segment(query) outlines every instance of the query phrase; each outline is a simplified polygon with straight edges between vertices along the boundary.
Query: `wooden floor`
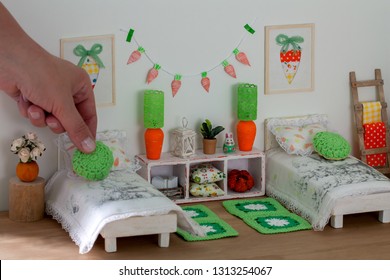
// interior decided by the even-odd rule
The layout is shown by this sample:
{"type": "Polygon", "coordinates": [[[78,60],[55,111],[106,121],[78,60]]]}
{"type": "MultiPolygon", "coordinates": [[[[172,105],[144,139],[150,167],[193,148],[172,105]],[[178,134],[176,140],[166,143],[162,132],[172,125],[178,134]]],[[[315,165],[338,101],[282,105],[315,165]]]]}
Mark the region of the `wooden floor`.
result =
{"type": "Polygon", "coordinates": [[[390,224],[382,224],[377,219],[377,213],[370,213],[345,216],[343,229],[334,229],[328,226],[321,233],[310,230],[282,234],[266,235],[261,234],[249,227],[240,220],[226,212],[219,201],[203,203],[216,213],[239,232],[239,236],[211,241],[195,242],[186,242],[175,234],[171,234],[170,246],[166,248],[158,248],[156,235],[137,237],[118,238],[118,251],[114,253],[105,253],[103,239],[99,236],[92,250],[88,253],[82,255],[78,253],[78,248],[71,240],[69,236],[56,221],[48,217],[40,221],[31,223],[20,223],[9,220],[7,212],[0,212],[0,259],[4,260],[21,259],[53,259],[58,260],[69,259],[96,260],[100,259],[115,260],[128,259],[147,260],[154,259],[183,260],[198,259],[202,260],[215,259],[234,259],[309,260],[371,259],[380,260],[390,260],[390,224]]]}

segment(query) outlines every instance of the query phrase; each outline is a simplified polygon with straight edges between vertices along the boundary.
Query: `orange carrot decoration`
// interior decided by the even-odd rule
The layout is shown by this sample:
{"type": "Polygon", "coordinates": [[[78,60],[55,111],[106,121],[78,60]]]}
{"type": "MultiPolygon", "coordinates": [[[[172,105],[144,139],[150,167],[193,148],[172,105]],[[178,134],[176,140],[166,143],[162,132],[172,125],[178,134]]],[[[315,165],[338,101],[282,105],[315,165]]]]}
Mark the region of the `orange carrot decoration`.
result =
{"type": "Polygon", "coordinates": [[[127,64],[131,64],[131,63],[135,62],[140,59],[142,53],[146,52],[145,51],[142,47],[137,48],[139,49],[133,51],[130,56],[127,62],[127,64]]]}
{"type": "Polygon", "coordinates": [[[159,73],[158,71],[161,67],[160,65],[156,64],[154,64],[153,68],[150,69],[147,76],[147,83],[150,84],[156,77],[157,79],[157,77],[159,73]]]}
{"type": "Polygon", "coordinates": [[[201,84],[204,89],[208,92],[209,92],[210,84],[210,80],[208,76],[207,78],[207,72],[203,72],[202,75],[201,84]]]}
{"type": "Polygon", "coordinates": [[[171,83],[172,94],[174,98],[180,88],[181,86],[181,75],[176,74],[174,77],[174,79],[171,83]]]}
{"type": "Polygon", "coordinates": [[[233,53],[234,53],[237,60],[241,63],[245,65],[251,66],[249,61],[245,53],[240,51],[236,48],[237,49],[234,49],[233,53]]]}
{"type": "Polygon", "coordinates": [[[236,75],[234,67],[225,60],[224,60],[222,64],[224,67],[224,71],[229,75],[234,78],[236,78],[236,75]]]}

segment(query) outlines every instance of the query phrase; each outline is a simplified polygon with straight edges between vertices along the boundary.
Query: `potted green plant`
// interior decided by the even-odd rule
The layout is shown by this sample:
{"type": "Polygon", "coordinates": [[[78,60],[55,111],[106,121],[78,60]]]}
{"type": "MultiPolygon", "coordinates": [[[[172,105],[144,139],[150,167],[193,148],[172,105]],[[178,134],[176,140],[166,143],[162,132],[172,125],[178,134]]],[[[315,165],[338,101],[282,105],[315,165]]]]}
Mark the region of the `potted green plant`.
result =
{"type": "Polygon", "coordinates": [[[218,134],[224,130],[224,127],[220,126],[213,127],[211,121],[207,119],[205,119],[205,121],[201,124],[200,129],[200,131],[203,137],[203,152],[206,154],[213,154],[215,153],[217,140],[216,137],[218,134]]]}

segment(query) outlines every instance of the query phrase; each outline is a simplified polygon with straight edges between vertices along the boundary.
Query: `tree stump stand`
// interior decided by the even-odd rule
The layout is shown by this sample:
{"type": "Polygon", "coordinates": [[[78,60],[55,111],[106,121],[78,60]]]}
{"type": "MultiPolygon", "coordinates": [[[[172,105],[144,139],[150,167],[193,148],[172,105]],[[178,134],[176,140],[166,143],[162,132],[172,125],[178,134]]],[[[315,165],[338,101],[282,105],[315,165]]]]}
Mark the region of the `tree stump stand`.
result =
{"type": "Polygon", "coordinates": [[[14,221],[21,222],[32,222],[37,221],[43,218],[44,214],[44,191],[45,181],[43,178],[39,177],[32,182],[24,182],[20,181],[17,177],[14,177],[9,180],[9,218],[14,221]]]}

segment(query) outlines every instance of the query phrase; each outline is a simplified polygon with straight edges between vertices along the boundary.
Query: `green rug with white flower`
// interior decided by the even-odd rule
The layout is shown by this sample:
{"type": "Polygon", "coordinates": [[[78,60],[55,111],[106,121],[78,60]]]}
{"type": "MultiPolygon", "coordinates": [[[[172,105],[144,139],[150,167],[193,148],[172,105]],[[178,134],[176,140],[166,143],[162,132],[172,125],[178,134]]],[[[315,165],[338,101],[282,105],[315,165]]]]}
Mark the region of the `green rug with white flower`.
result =
{"type": "Polygon", "coordinates": [[[217,216],[217,215],[204,205],[200,205],[183,206],[182,208],[185,212],[188,215],[198,223],[205,231],[206,235],[202,237],[193,235],[190,233],[179,228],[178,228],[176,233],[180,236],[187,241],[200,241],[213,240],[222,238],[238,236],[238,232],[228,224],[217,216]]]}
{"type": "Polygon", "coordinates": [[[297,215],[289,211],[273,198],[264,198],[262,199],[241,199],[224,201],[223,205],[229,213],[240,218],[248,225],[263,234],[270,234],[283,233],[302,230],[308,230],[312,228],[309,222],[297,215]]]}

